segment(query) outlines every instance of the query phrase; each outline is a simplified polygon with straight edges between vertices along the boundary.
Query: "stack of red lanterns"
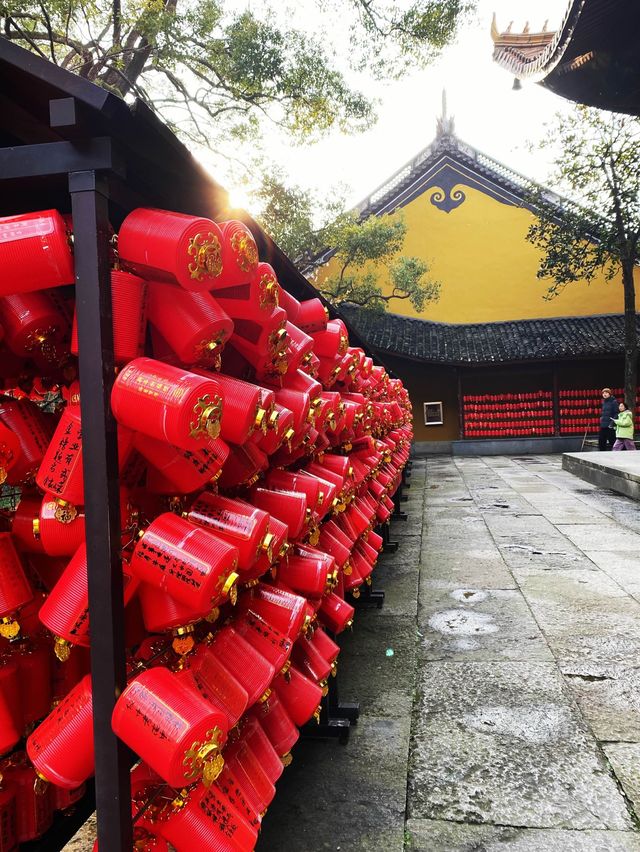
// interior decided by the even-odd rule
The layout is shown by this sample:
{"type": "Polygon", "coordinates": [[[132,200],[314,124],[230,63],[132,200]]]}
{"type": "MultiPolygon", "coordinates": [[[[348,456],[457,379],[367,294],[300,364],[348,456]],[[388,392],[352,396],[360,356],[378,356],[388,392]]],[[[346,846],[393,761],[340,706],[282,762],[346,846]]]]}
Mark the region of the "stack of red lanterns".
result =
{"type": "MultiPolygon", "coordinates": [[[[559,394],[559,405],[560,433],[564,435],[581,434],[586,431],[597,433],[600,427],[600,419],[602,407],[602,392],[600,388],[590,389],[560,389],[559,394]]],[[[625,395],[623,388],[613,388],[612,393],[617,400],[623,400],[625,395]]],[[[635,422],[640,414],[640,391],[636,393],[635,410],[635,422]]]]}
{"type": "Polygon", "coordinates": [[[494,394],[484,394],[464,395],[463,400],[464,438],[492,438],[546,436],[553,435],[555,431],[552,392],[543,390],[527,392],[494,394]]]}
{"type": "MultiPolygon", "coordinates": [[[[131,774],[136,849],[252,849],[279,778],[304,725],[316,715],[340,653],[334,637],[352,624],[355,598],[369,581],[383,541],[374,528],[388,521],[413,436],[407,390],[350,342],[343,322],[330,319],[320,299],[299,302],[282,288],[272,267],[260,261],[254,237],[241,221],[221,222],[159,210],[136,209],[122,222],[111,280],[116,377],[111,400],[118,427],[128,684],[115,705],[112,729],[141,758],[131,774]]],[[[45,833],[56,811],[65,812],[81,797],[94,768],[92,696],[88,657],[91,635],[88,606],[81,418],[75,356],[77,350],[70,223],[55,210],[0,219],[0,331],[3,366],[0,395],[0,480],[20,492],[19,503],[3,510],[0,553],[0,850],[10,850],[45,833]]]]}

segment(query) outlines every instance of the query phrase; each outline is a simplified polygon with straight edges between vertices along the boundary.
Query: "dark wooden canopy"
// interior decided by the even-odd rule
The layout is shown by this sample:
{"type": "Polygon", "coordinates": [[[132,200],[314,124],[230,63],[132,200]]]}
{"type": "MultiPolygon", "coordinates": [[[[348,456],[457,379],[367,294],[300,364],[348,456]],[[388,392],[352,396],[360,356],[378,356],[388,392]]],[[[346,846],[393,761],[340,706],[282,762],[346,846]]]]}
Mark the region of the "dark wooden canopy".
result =
{"type": "MultiPolygon", "coordinates": [[[[634,0],[570,0],[562,25],[555,33],[525,31],[521,33],[499,32],[494,22],[492,33],[494,44],[494,61],[520,80],[531,79],[563,97],[587,105],[640,116],[640,4],[634,0]]],[[[533,1],[530,6],[531,15],[536,15],[536,5],[533,1]]]]}

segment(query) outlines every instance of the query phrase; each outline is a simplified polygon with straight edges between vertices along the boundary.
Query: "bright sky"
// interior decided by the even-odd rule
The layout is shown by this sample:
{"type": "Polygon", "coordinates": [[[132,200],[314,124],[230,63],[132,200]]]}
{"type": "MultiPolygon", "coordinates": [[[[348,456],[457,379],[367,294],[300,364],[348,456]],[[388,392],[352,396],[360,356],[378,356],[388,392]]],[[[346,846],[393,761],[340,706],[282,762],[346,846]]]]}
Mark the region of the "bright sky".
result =
{"type": "MultiPolygon", "coordinates": [[[[350,137],[337,133],[314,145],[290,148],[274,134],[269,139],[268,155],[283,166],[293,182],[322,190],[342,183],[349,187],[347,202],[354,205],[434,139],[436,117],[440,114],[442,89],[446,88],[449,113],[455,115],[456,133],[460,138],[526,176],[543,181],[550,172],[549,152],[529,152],[527,143],[541,138],[544,123],[556,112],[569,109],[568,102],[534,84],[525,84],[520,92],[512,90],[513,78],[493,63],[490,28],[493,11],[497,16],[498,27],[502,32],[513,19],[513,32],[521,31],[529,19],[531,31],[539,31],[548,17],[550,30],[556,29],[567,9],[567,0],[478,0],[478,10],[474,20],[462,29],[455,44],[444,51],[440,59],[430,67],[384,87],[361,76],[348,78],[368,94],[380,100],[378,123],[366,133],[350,137]]],[[[251,200],[241,191],[235,192],[227,178],[227,184],[237,205],[251,209],[251,200]]],[[[225,175],[216,175],[225,184],[225,175]]]]}

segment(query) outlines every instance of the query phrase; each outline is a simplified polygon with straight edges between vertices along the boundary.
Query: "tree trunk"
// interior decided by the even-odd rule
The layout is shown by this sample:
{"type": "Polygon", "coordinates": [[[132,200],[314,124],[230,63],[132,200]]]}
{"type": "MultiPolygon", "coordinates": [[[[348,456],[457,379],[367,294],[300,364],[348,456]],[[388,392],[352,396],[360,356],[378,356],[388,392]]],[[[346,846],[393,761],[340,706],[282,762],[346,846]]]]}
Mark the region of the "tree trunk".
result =
{"type": "Polygon", "coordinates": [[[624,392],[625,400],[635,419],[638,365],[638,345],[636,323],[636,314],[634,274],[634,259],[624,259],[622,265],[622,272],[624,292],[624,335],[625,369],[624,392]]]}

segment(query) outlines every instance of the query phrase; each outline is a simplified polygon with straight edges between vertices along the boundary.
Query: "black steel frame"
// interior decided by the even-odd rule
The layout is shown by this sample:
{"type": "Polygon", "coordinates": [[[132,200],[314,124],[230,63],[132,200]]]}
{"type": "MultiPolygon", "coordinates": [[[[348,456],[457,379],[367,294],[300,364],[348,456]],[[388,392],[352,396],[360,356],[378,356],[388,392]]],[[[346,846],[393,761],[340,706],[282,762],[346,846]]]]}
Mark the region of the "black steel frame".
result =
{"type": "MultiPolygon", "coordinates": [[[[129,753],[111,730],[111,713],[116,700],[126,684],[125,666],[123,586],[120,549],[120,510],[116,426],[109,403],[114,374],[110,284],[108,199],[110,174],[121,174],[110,138],[98,138],[79,143],[55,142],[0,149],[0,181],[66,174],[74,222],[74,247],[79,341],[85,496],[85,507],[90,616],[92,637],[91,656],[95,753],[95,799],[99,815],[98,836],[100,849],[127,852],[133,847],[130,807],[129,753]]],[[[50,834],[31,848],[54,849],[58,841],[50,834]]]]}

